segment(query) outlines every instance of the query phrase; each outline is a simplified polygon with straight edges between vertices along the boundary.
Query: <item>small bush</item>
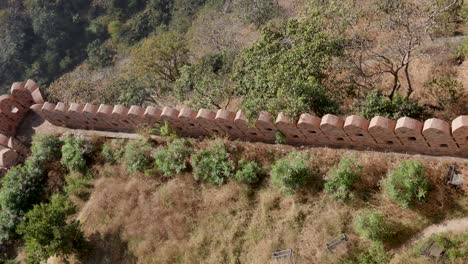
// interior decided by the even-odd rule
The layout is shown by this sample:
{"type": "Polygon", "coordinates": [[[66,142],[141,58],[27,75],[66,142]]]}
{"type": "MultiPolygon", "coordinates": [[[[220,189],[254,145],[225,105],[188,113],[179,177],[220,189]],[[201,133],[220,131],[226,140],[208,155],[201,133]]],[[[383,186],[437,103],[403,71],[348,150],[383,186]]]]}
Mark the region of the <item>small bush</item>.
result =
{"type": "Polygon", "coordinates": [[[344,201],[350,198],[352,194],[351,191],[352,186],[359,177],[359,175],[362,171],[362,167],[357,165],[355,160],[350,158],[345,157],[340,160],[339,164],[332,169],[328,174],[325,184],[325,190],[333,195],[337,200],[344,201]]]}
{"type": "Polygon", "coordinates": [[[82,232],[80,229],[80,223],[76,220],[67,223],[67,218],[75,212],[75,207],[67,200],[65,196],[55,195],[52,198],[50,203],[46,204],[35,205],[33,209],[26,214],[26,221],[19,225],[17,230],[18,234],[22,235],[25,242],[26,258],[26,263],[38,263],[47,259],[52,256],[63,256],[65,257],[74,253],[83,253],[86,243],[82,232]]]}
{"type": "Polygon", "coordinates": [[[69,196],[75,196],[81,199],[85,200],[89,197],[90,193],[90,189],[92,186],[91,181],[92,177],[89,175],[84,175],[78,172],[73,172],[65,176],[65,180],[66,184],[64,188],[65,193],[69,196]]]}
{"type": "Polygon", "coordinates": [[[90,69],[98,69],[110,66],[113,64],[114,57],[116,53],[110,46],[102,43],[98,40],[96,40],[87,45],[87,51],[88,57],[87,61],[89,65],[90,69]]]}
{"type": "Polygon", "coordinates": [[[52,135],[38,134],[33,135],[33,142],[31,150],[33,156],[36,161],[42,164],[56,160],[59,160],[61,155],[61,150],[62,144],[61,140],[57,137],[52,135]]]}
{"type": "Polygon", "coordinates": [[[86,161],[86,156],[92,154],[92,148],[91,144],[82,139],[75,137],[69,136],[64,139],[64,143],[62,147],[62,157],[61,162],[69,171],[73,171],[84,172],[87,170],[86,161]]]}
{"type": "Polygon", "coordinates": [[[373,242],[370,247],[368,251],[359,255],[358,262],[360,264],[383,264],[390,263],[390,256],[385,249],[382,243],[378,242],[373,242]]]}
{"type": "Polygon", "coordinates": [[[9,170],[2,180],[0,192],[0,245],[14,237],[15,235],[14,231],[18,223],[23,219],[25,212],[32,208],[34,204],[41,200],[44,192],[46,182],[45,179],[46,170],[45,168],[48,163],[58,160],[60,158],[62,142],[55,136],[39,134],[33,135],[33,143],[31,148],[32,154],[23,165],[19,165],[9,170]]]}
{"type": "Polygon", "coordinates": [[[360,115],[367,119],[371,119],[375,116],[383,116],[394,119],[398,119],[402,117],[409,117],[417,119],[425,119],[428,115],[427,109],[423,106],[418,104],[418,102],[412,99],[395,94],[391,101],[387,96],[383,95],[380,91],[373,91],[366,96],[358,105],[358,111],[360,115]]]}
{"type": "Polygon", "coordinates": [[[191,158],[191,162],[193,169],[193,174],[195,179],[198,180],[206,181],[210,183],[218,185],[222,185],[226,180],[228,178],[232,176],[234,171],[234,162],[230,159],[229,154],[224,143],[214,142],[209,147],[202,149],[198,150],[191,158]]]}
{"type": "Polygon", "coordinates": [[[159,132],[161,136],[167,137],[171,137],[176,138],[177,136],[176,132],[172,130],[168,122],[166,121],[164,121],[163,125],[160,127],[159,132]]]}
{"type": "Polygon", "coordinates": [[[421,162],[413,160],[407,160],[401,162],[396,168],[388,174],[387,178],[383,179],[381,184],[386,194],[403,208],[407,208],[417,201],[423,201],[428,191],[429,185],[423,164],[421,162]]]}
{"type": "Polygon", "coordinates": [[[354,221],[354,229],[357,234],[366,239],[373,241],[383,241],[381,242],[390,241],[393,237],[394,233],[392,224],[389,223],[379,212],[375,211],[364,211],[357,216],[354,221]]]}
{"type": "Polygon", "coordinates": [[[178,173],[184,171],[187,167],[187,162],[190,156],[193,152],[193,149],[191,145],[187,140],[183,139],[175,139],[166,146],[161,148],[155,152],[154,157],[156,169],[161,172],[163,176],[167,177],[171,177],[178,173]]]}
{"type": "Polygon", "coordinates": [[[292,193],[304,187],[309,184],[312,179],[312,173],[311,168],[307,165],[308,161],[308,154],[303,152],[290,152],[287,156],[281,159],[276,161],[273,165],[271,171],[271,178],[273,185],[281,190],[286,193],[292,193]]]}
{"type": "Polygon", "coordinates": [[[130,174],[134,174],[138,172],[144,172],[151,168],[152,162],[153,161],[150,155],[151,148],[149,144],[142,140],[136,140],[129,142],[125,148],[124,158],[126,171],[130,174]]]}
{"type": "Polygon", "coordinates": [[[243,183],[248,184],[254,184],[258,182],[259,180],[259,176],[262,172],[262,168],[254,161],[248,162],[244,160],[240,160],[238,166],[238,170],[237,170],[235,175],[235,179],[243,183]]]}
{"type": "Polygon", "coordinates": [[[275,134],[275,143],[278,144],[282,144],[286,143],[286,137],[282,132],[278,131],[275,134]]]}
{"type": "Polygon", "coordinates": [[[464,61],[468,56],[468,39],[465,39],[458,47],[455,53],[455,55],[460,61],[464,61]]]}
{"type": "Polygon", "coordinates": [[[124,153],[125,145],[125,141],[120,139],[113,139],[103,144],[102,148],[101,155],[105,162],[111,163],[115,163],[120,161],[122,158],[124,153]]]}

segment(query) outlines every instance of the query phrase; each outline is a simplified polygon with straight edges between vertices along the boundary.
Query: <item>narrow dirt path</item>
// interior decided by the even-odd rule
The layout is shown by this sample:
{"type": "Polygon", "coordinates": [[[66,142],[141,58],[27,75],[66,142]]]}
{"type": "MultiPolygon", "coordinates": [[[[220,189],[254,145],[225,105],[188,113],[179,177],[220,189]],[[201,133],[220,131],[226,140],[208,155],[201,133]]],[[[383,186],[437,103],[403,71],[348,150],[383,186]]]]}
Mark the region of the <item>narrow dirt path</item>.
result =
{"type": "Polygon", "coordinates": [[[465,218],[461,218],[450,220],[445,221],[439,224],[435,224],[428,227],[423,230],[414,236],[400,247],[399,250],[400,251],[412,246],[422,239],[427,238],[435,234],[446,232],[455,232],[459,233],[463,232],[468,231],[468,217],[463,217],[465,218]]]}

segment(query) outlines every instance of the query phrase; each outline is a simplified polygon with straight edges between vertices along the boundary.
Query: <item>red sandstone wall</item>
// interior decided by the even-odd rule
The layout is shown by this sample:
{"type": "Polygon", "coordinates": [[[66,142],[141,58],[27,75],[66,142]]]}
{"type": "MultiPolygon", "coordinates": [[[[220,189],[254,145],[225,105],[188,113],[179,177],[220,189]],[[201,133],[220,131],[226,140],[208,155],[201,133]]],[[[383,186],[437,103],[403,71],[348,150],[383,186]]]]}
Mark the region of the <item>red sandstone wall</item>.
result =
{"type": "Polygon", "coordinates": [[[131,132],[143,126],[153,126],[157,123],[168,122],[171,128],[181,135],[195,137],[203,136],[220,135],[235,139],[267,142],[271,143],[275,141],[275,134],[278,130],[284,134],[287,144],[300,145],[307,145],[328,146],[361,149],[369,149],[437,155],[468,156],[468,116],[460,116],[451,123],[436,118],[428,119],[424,123],[410,118],[405,117],[395,121],[387,118],[378,116],[369,121],[357,115],[349,116],[345,119],[337,116],[328,114],[321,118],[307,114],[302,115],[298,122],[293,122],[283,114],[279,114],[276,118],[269,113],[263,111],[253,124],[249,124],[241,110],[236,113],[225,110],[214,111],[205,109],[195,110],[185,107],[179,110],[174,108],[166,107],[162,109],[155,107],[142,108],[134,105],[129,109],[122,106],[110,106],[104,105],[96,106],[72,104],[69,106],[62,103],[54,104],[46,103],[33,105],[31,109],[53,124],[72,128],[105,130],[123,132],[131,132]]]}
{"type": "Polygon", "coordinates": [[[88,129],[122,132],[132,132],[141,127],[150,126],[167,121],[172,129],[180,135],[194,137],[218,135],[236,139],[267,142],[271,143],[275,141],[275,134],[279,131],[284,135],[288,144],[299,145],[326,146],[359,149],[374,149],[384,151],[388,151],[468,157],[468,115],[460,116],[450,122],[434,118],[429,119],[424,122],[405,117],[394,121],[379,115],[369,120],[356,115],[352,115],[345,118],[329,114],[320,118],[309,114],[301,115],[298,122],[294,122],[281,113],[276,117],[266,112],[261,112],[255,122],[249,123],[241,110],[236,113],[225,110],[214,111],[205,109],[195,110],[185,107],[178,109],[167,107],[162,108],[151,106],[145,108],[138,106],[125,107],[118,105],[114,106],[106,105],[52,103],[44,102],[37,87],[31,80],[25,84],[19,83],[13,84],[12,95],[2,96],[0,102],[2,106],[0,118],[7,120],[0,127],[6,136],[14,136],[14,130],[18,123],[27,111],[28,106],[39,115],[54,125],[78,129],[88,129]],[[20,113],[7,113],[11,106],[18,108],[20,113]]]}
{"type": "Polygon", "coordinates": [[[0,173],[5,170],[3,168],[8,167],[25,158],[29,151],[26,147],[21,144],[15,137],[17,128],[29,111],[31,106],[35,104],[40,104],[45,103],[43,99],[38,86],[34,81],[29,80],[26,82],[17,82],[12,85],[10,94],[0,96],[0,173]]]}

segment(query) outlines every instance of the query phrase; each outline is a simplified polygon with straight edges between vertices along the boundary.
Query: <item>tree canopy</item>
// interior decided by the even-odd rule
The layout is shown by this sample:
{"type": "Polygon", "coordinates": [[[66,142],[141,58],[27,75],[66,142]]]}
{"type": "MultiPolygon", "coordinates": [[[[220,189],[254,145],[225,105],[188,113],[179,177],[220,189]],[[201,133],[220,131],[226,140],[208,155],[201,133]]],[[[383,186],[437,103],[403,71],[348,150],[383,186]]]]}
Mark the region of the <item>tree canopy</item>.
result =
{"type": "Polygon", "coordinates": [[[239,95],[243,96],[242,107],[248,117],[254,117],[262,110],[267,110],[274,114],[284,111],[290,117],[297,118],[301,113],[314,111],[318,114],[338,112],[338,106],[326,93],[322,85],[322,80],[326,77],[325,70],[333,57],[342,55],[343,49],[343,40],[329,35],[320,29],[319,19],[310,18],[302,21],[292,19],[282,24],[270,23],[263,28],[261,38],[250,48],[244,50],[235,70],[235,78],[237,82],[239,95]]]}

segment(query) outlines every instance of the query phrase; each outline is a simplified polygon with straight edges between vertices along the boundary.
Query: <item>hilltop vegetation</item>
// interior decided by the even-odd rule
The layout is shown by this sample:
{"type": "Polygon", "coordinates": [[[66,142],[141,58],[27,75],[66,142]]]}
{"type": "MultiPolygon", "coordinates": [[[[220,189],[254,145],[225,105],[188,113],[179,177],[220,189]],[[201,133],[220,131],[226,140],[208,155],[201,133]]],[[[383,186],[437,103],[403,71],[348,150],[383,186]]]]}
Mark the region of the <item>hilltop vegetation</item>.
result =
{"type": "MultiPolygon", "coordinates": [[[[34,263],[55,256],[59,262],[67,259],[73,263],[147,263],[156,261],[163,263],[267,263],[273,250],[293,248],[299,262],[331,263],[404,263],[408,260],[421,261],[419,254],[398,248],[418,232],[431,224],[466,216],[468,201],[465,193],[444,184],[448,162],[443,160],[414,158],[409,161],[406,155],[363,152],[358,156],[346,151],[319,148],[300,150],[293,147],[258,143],[227,142],[223,140],[189,140],[174,138],[143,139],[131,141],[121,140],[90,140],[68,136],[61,137],[37,135],[34,139],[32,156],[25,163],[11,170],[5,175],[0,192],[0,235],[4,261],[34,263]],[[344,249],[331,253],[325,249],[325,243],[342,233],[346,233],[350,240],[344,249]]],[[[452,244],[449,233],[443,242],[452,250],[446,263],[461,263],[468,259],[466,244],[452,244]]],[[[462,171],[468,171],[468,164],[461,161],[458,165],[462,171]]],[[[417,250],[417,245],[410,250],[417,250]]]]}
{"type": "Polygon", "coordinates": [[[462,75],[467,41],[465,36],[468,5],[462,0],[368,0],[364,1],[272,0],[134,0],[130,1],[110,0],[82,0],[62,1],[28,0],[24,1],[10,1],[0,8],[0,29],[2,53],[0,57],[0,86],[5,89],[13,81],[31,78],[39,82],[51,101],[107,103],[128,105],[137,104],[154,104],[163,105],[183,103],[194,107],[243,109],[248,117],[254,118],[260,110],[267,110],[275,114],[283,112],[293,118],[304,112],[345,114],[358,111],[365,116],[381,115],[397,118],[404,115],[420,119],[433,115],[449,119],[467,111],[467,80],[462,75]]]}

